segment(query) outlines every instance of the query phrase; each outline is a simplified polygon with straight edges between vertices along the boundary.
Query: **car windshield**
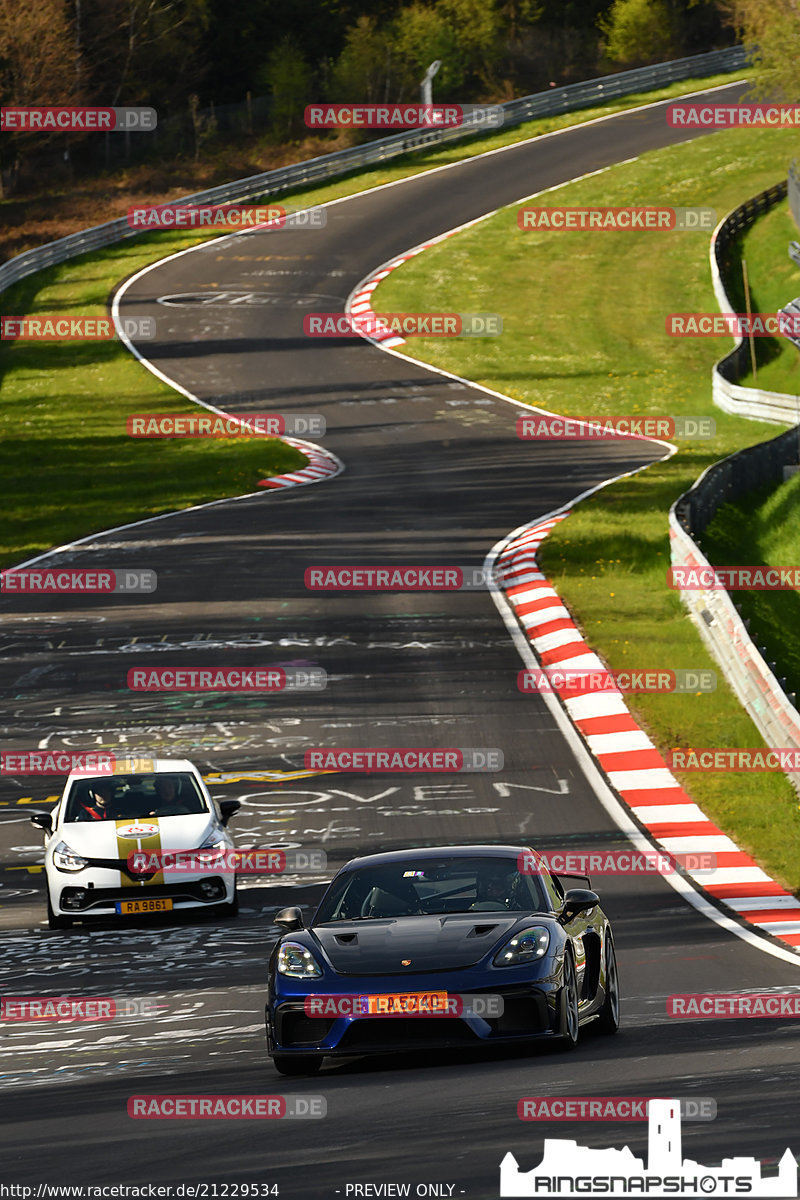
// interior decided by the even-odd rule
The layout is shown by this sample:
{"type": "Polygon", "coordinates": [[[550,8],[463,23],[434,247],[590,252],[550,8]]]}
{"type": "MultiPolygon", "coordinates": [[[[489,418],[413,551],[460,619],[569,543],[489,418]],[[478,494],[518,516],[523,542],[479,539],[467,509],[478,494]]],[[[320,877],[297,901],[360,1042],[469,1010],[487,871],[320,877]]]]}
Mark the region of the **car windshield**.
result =
{"type": "Polygon", "coordinates": [[[357,919],[506,910],[515,912],[548,911],[550,906],[538,875],[519,873],[517,859],[494,856],[421,858],[417,862],[407,858],[395,862],[348,871],[335,880],[326,894],[314,919],[314,924],[357,919]]]}
{"type": "Polygon", "coordinates": [[[64,819],[66,823],[106,820],[134,820],[150,817],[161,817],[207,813],[209,809],[196,780],[189,772],[106,775],[74,781],[67,798],[64,819]]]}

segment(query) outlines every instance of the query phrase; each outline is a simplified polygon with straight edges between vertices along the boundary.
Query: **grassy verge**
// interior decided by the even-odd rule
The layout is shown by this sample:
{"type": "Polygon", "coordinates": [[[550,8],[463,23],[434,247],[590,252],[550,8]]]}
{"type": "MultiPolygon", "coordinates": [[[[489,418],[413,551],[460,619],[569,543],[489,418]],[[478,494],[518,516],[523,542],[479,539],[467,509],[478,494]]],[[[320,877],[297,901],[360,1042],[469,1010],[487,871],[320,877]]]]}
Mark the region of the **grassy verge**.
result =
{"type": "MultiPolygon", "coordinates": [[[[727,288],[737,310],[744,313],[744,293],[739,262],[742,258],[746,259],[751,295],[751,309],[758,312],[775,312],[791,300],[800,296],[800,267],[788,257],[788,242],[800,239],[800,232],[792,219],[787,199],[757,220],[730,248],[729,257],[732,265],[726,277],[727,288]]],[[[757,376],[754,381],[751,369],[736,382],[744,386],[797,395],[800,413],[800,351],[784,337],[774,338],[755,338],[757,376]]]]}
{"type": "MultiPolygon", "coordinates": [[[[591,644],[612,669],[713,666],[677,595],[665,584],[669,557],[667,511],[710,462],[775,434],[774,426],[741,420],[716,410],[711,403],[710,367],[721,352],[717,341],[668,339],[664,319],[669,312],[717,311],[708,273],[708,237],[687,233],[615,233],[519,231],[513,206],[410,261],[384,281],[372,301],[377,311],[491,311],[503,314],[504,334],[497,338],[408,342],[403,351],[524,401],[564,414],[665,414],[714,416],[717,434],[711,441],[679,443],[679,454],[634,477],[612,484],[578,507],[543,544],[541,561],[591,644]]],[[[651,153],[589,179],[549,191],[540,202],[555,205],[658,203],[713,206],[720,215],[783,176],[793,147],[783,132],[730,131],[651,153]]],[[[711,817],[792,891],[800,888],[800,825],[795,794],[784,776],[684,773],[680,780],[711,817]]],[[[721,677],[716,693],[704,695],[643,695],[630,697],[631,708],[662,750],[680,746],[760,746],[762,740],[721,677]]]]}
{"type": "MultiPolygon", "coordinates": [[[[134,442],[125,436],[125,420],[130,412],[190,412],[194,408],[148,372],[118,343],[18,343],[0,345],[4,403],[0,409],[0,464],[5,486],[5,511],[0,543],[0,566],[6,566],[87,533],[140,518],[255,489],[258,479],[305,464],[305,457],[277,440],[219,442],[198,439],[134,442]]],[[[146,235],[35,274],[3,293],[3,312],[14,315],[52,312],[102,316],[115,283],[150,263],[208,238],[191,231],[146,235]]],[[[676,84],[667,88],[626,97],[577,113],[542,119],[461,144],[402,157],[388,165],[337,180],[325,186],[290,192],[292,206],[321,203],[535,136],[632,107],[752,76],[750,70],[676,84]]],[[[125,212],[134,198],[126,195],[120,211],[125,212]]]]}
{"type": "MultiPolygon", "coordinates": [[[[745,495],[721,507],[703,535],[702,546],[704,554],[717,566],[747,564],[770,566],[788,566],[800,563],[800,532],[796,520],[800,491],[800,475],[796,475],[777,487],[773,485],[745,495]]],[[[785,679],[785,688],[800,697],[800,595],[795,591],[738,591],[730,593],[743,618],[749,621],[749,632],[769,663],[775,663],[776,674],[785,679]]]]}
{"type": "MultiPolygon", "coordinates": [[[[41,343],[20,341],[2,346],[3,402],[0,411],[0,465],[4,494],[2,531],[0,535],[0,567],[23,561],[49,548],[93,532],[152,515],[257,490],[259,479],[306,465],[307,457],[278,439],[180,439],[140,441],[126,436],[126,417],[133,412],[196,412],[197,408],[147,371],[118,341],[41,343]]],[[[4,309],[9,315],[34,312],[105,315],[107,298],[115,281],[165,254],[165,243],[143,238],[40,272],[17,284],[4,295],[4,309]]]]}

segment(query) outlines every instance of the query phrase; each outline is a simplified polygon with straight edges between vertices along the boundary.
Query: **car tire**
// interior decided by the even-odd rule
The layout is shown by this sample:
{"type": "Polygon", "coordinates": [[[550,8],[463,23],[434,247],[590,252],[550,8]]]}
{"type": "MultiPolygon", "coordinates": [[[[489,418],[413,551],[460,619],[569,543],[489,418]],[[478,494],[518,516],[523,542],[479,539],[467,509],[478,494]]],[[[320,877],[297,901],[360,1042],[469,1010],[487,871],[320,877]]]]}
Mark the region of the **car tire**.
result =
{"type": "Polygon", "coordinates": [[[617,1032],[620,1023],[619,1014],[619,984],[615,952],[611,935],[607,933],[605,947],[605,997],[595,1025],[598,1031],[605,1034],[613,1034],[617,1032]]]}
{"type": "Polygon", "coordinates": [[[71,928],[73,921],[69,918],[55,913],[51,903],[49,892],[47,894],[47,915],[48,925],[51,930],[61,930],[71,928]]]}
{"type": "Polygon", "coordinates": [[[322,1063],[322,1056],[316,1055],[275,1055],[273,1059],[274,1066],[279,1073],[286,1076],[314,1075],[320,1070],[322,1063]]]}
{"type": "Polygon", "coordinates": [[[577,977],[573,957],[571,951],[567,950],[564,957],[563,976],[563,985],[561,989],[559,1000],[560,1024],[560,1034],[565,1047],[572,1049],[577,1045],[580,1031],[578,1006],[579,1001],[577,977]]]}

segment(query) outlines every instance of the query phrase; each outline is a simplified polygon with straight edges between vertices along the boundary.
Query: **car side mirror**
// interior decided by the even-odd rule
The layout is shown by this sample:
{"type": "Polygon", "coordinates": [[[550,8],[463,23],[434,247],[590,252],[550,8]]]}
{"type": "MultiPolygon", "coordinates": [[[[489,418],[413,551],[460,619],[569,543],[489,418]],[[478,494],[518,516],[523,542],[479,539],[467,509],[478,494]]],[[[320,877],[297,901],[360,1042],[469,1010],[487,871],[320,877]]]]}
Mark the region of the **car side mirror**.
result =
{"type": "Polygon", "coordinates": [[[219,807],[222,823],[226,827],[231,817],[242,807],[240,800],[223,800],[219,803],[219,807]]]}
{"type": "Polygon", "coordinates": [[[279,911],[273,920],[273,924],[279,927],[284,932],[290,932],[304,928],[302,913],[300,907],[288,907],[279,911]]]}
{"type": "Polygon", "coordinates": [[[566,893],[561,911],[558,919],[563,923],[567,923],[582,913],[587,912],[599,904],[599,896],[594,891],[587,889],[570,889],[566,893]]]}
{"type": "Polygon", "coordinates": [[[52,833],[52,815],[48,812],[35,812],[29,814],[32,824],[42,829],[48,834],[52,833]]]}

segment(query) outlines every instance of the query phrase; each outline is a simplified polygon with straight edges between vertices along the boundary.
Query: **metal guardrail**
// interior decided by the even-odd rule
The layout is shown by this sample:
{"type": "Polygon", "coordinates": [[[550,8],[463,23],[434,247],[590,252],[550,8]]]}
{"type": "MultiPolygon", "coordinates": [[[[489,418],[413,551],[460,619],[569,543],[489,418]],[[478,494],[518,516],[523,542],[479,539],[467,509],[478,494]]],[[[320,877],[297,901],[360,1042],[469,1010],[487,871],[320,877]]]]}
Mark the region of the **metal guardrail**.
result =
{"type": "MultiPolygon", "coordinates": [[[[462,127],[406,131],[333,153],[224,184],[174,201],[169,204],[208,204],[232,202],[284,191],[299,186],[320,183],[354,170],[434,145],[452,142],[481,132],[480,123],[473,119],[462,127]]],[[[505,126],[513,126],[538,117],[567,113],[637,92],[645,92],[676,82],[715,73],[733,72],[747,65],[747,54],[744,47],[736,46],[669,62],[631,70],[538,93],[502,104],[505,126]]],[[[120,218],[27,251],[0,265],[0,292],[21,279],[41,269],[138,235],[139,231],[131,231],[125,218],[120,218]]]]}
{"type": "MultiPolygon", "coordinates": [[[[716,406],[733,415],[780,424],[796,424],[800,419],[800,399],[792,394],[772,392],[739,384],[735,381],[746,373],[750,366],[748,343],[737,336],[734,349],[722,357],[712,368],[712,398],[716,406]]],[[[728,314],[734,311],[727,293],[723,278],[730,265],[727,253],[733,239],[746,229],[762,214],[788,194],[791,202],[791,179],[772,186],[735,209],[723,219],[712,237],[710,259],[713,287],[721,311],[728,314]]]]}
{"type": "MultiPolygon", "coordinates": [[[[795,696],[788,693],[753,640],[727,590],[681,590],[682,600],[710,652],[767,744],[772,748],[800,747],[800,714],[795,706],[795,696]]],[[[688,491],[678,498],[669,511],[671,565],[709,569],[710,565],[698,543],[720,506],[734,497],[783,478],[783,468],[800,462],[800,423],[769,441],[743,449],[708,468],[688,491]]],[[[796,397],[733,385],[721,372],[731,373],[747,365],[747,344],[740,338],[735,349],[715,365],[713,374],[714,402],[729,412],[795,424],[800,421],[796,397]]],[[[712,240],[711,261],[715,292],[722,312],[734,312],[724,285],[725,251],[734,237],[787,193],[786,184],[778,184],[734,210],[721,222],[712,240]]],[[[796,790],[800,793],[800,773],[785,772],[796,790]]]]}

